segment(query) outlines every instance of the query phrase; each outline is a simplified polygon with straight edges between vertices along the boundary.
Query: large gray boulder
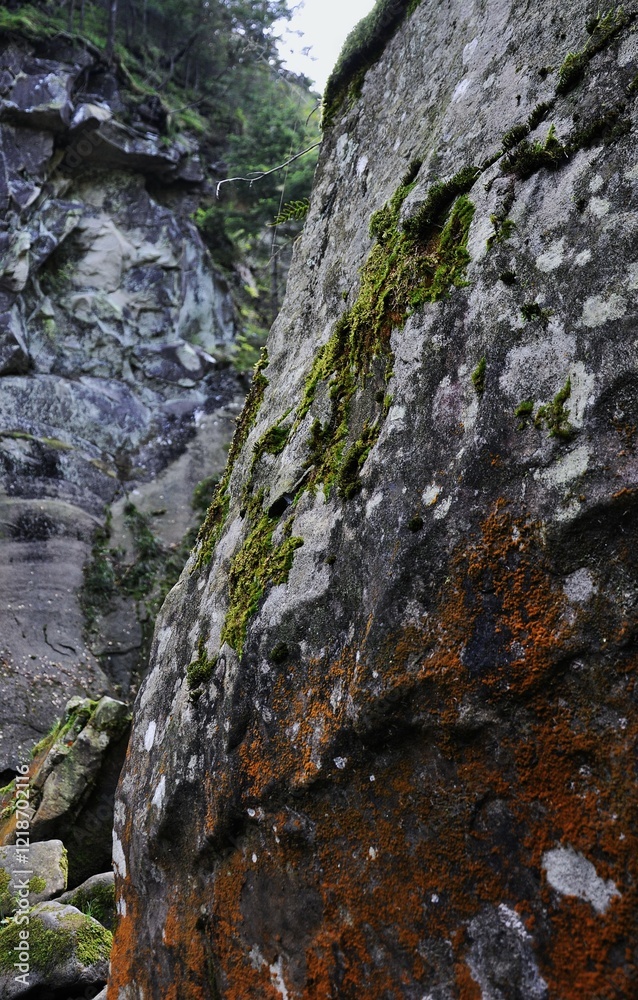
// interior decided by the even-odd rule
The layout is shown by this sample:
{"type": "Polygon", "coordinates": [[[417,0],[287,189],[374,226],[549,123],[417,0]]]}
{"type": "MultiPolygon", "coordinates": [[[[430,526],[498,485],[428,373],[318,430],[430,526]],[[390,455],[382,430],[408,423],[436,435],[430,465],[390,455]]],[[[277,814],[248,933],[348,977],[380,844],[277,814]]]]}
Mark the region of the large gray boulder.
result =
{"type": "Polygon", "coordinates": [[[273,329],[199,547],[166,603],[156,629],[151,669],[140,690],[116,810],[114,852],[119,913],[108,1000],[137,1000],[169,994],[207,998],[411,998],[511,1000],[636,996],[638,854],[633,757],[638,730],[635,696],[638,512],[636,333],[638,289],[637,7],[633,2],[601,16],[595,3],[452,0],[444,4],[383,0],[330,87],[329,118],[308,219],[296,252],[283,310],[273,329]]]}

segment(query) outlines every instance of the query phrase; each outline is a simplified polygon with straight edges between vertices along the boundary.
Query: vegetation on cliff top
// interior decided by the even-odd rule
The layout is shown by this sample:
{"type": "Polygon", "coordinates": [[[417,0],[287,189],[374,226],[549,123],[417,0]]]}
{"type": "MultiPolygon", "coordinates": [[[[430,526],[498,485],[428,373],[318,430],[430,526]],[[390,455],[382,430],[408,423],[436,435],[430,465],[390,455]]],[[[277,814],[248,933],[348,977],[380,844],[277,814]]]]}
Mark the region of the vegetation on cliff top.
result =
{"type": "Polygon", "coordinates": [[[324,127],[331,125],[339,109],[345,101],[359,96],[365,75],[369,68],[376,63],[394,34],[405,19],[416,10],[421,0],[377,0],[375,7],[353,30],[347,38],[336,65],[327,83],[324,95],[324,105],[323,120],[324,127]]]}

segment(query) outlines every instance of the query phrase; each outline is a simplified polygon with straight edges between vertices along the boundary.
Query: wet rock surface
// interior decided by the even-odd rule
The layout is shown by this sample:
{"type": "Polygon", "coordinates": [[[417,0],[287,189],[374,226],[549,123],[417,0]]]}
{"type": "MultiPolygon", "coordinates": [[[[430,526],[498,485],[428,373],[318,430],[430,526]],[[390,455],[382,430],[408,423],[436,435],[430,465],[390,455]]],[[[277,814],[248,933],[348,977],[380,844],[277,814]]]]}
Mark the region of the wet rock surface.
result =
{"type": "MultiPolygon", "coordinates": [[[[196,143],[187,137],[162,137],[162,107],[140,107],[133,124],[124,124],[123,84],[95,49],[63,37],[29,42],[13,34],[0,37],[0,635],[0,772],[9,777],[34,742],[48,730],[70,696],[128,695],[144,668],[148,642],[143,629],[149,613],[132,594],[105,594],[101,606],[88,609],[79,597],[86,585],[86,566],[93,561],[96,533],[107,529],[109,505],[129,492],[150,483],[207,430],[221,435],[199,446],[218,453],[227,442],[241,388],[225,361],[236,328],[236,313],[225,278],[214,268],[190,219],[203,176],[196,143]],[[114,666],[109,656],[111,646],[128,653],[114,666]]],[[[207,463],[207,475],[223,467],[224,455],[207,463]]]]}
{"type": "Polygon", "coordinates": [[[635,5],[600,16],[594,3],[418,3],[365,76],[360,99],[334,117],[324,142],[309,218],[297,249],[283,310],[275,325],[198,552],[168,599],[155,634],[152,668],[141,689],[116,809],[115,858],[119,912],[108,1000],[163,996],[225,998],[559,998],[634,996],[636,989],[636,781],[630,765],[638,734],[635,700],[637,577],[636,238],[638,167],[635,138],[638,55],[635,5]]]}

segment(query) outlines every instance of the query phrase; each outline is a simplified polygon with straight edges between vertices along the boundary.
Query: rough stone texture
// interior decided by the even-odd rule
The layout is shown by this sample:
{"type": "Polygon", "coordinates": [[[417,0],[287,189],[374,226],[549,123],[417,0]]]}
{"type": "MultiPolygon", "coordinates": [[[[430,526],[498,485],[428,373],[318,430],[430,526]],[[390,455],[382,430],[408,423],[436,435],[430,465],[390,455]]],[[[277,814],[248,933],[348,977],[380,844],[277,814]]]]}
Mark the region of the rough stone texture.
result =
{"type": "MultiPolygon", "coordinates": [[[[134,128],[117,120],[124,108],[117,79],[105,72],[99,55],[63,38],[37,42],[2,36],[0,40],[0,515],[0,774],[13,771],[36,740],[46,732],[71,695],[128,694],[132,672],[144,657],[138,609],[130,599],[111,615],[114,646],[133,621],[128,661],[110,662],[104,630],[91,642],[78,598],[95,530],[103,525],[107,506],[126,492],[149,483],[198,436],[203,417],[210,420],[242,393],[234,376],[223,368],[237,320],[226,280],[214,269],[191,220],[202,175],[196,143],[185,137],[170,140],[140,120],[134,128]]],[[[228,441],[228,421],[219,419],[212,450],[228,441]]]]}
{"type": "MultiPolygon", "coordinates": [[[[104,872],[110,865],[113,798],[129,735],[130,712],[126,704],[106,696],[96,702],[76,697],[67,704],[65,716],[36,749],[28,774],[29,834],[31,841],[44,841],[53,837],[60,838],[68,849],[68,883],[75,887],[90,876],[104,872]]],[[[0,800],[0,843],[14,844],[21,828],[16,822],[27,818],[11,807],[15,804],[15,792],[11,788],[0,800]]],[[[66,882],[56,890],[60,893],[66,886],[66,882]]]]}
{"type": "Polygon", "coordinates": [[[54,1000],[90,996],[106,982],[108,970],[108,958],[112,935],[93,918],[82,913],[74,907],[53,901],[38,904],[30,913],[29,936],[29,949],[30,961],[24,965],[28,972],[13,968],[15,957],[13,949],[20,944],[19,933],[24,927],[12,922],[0,930],[0,996],[5,1000],[21,997],[25,1000],[54,1000]],[[19,982],[20,973],[27,977],[19,982]]]}
{"type": "Polygon", "coordinates": [[[114,880],[114,873],[110,871],[92,876],[76,888],[59,896],[58,902],[71,905],[87,913],[90,909],[90,914],[109,930],[113,931],[116,919],[114,880]]]}
{"type": "Polygon", "coordinates": [[[284,306],[268,343],[268,359],[253,389],[200,550],[169,597],[156,630],[152,668],[140,691],[116,809],[114,852],[119,913],[108,1000],[294,998],[449,1000],[610,1000],[637,994],[637,971],[636,714],[637,375],[636,366],[638,155],[635,139],[638,48],[635,4],[625,4],[628,23],[592,22],[598,7],[590,2],[531,4],[524,0],[424,0],[404,23],[365,77],[361,99],[337,117],[325,137],[310,213],[296,252],[284,306]],[[424,220],[434,184],[474,164],[481,168],[461,185],[474,207],[465,261],[460,223],[450,232],[455,264],[440,295],[433,288],[454,197],[441,198],[432,224],[424,220]],[[393,209],[368,226],[407,173],[401,216],[425,227],[422,245],[385,235],[393,209]],[[384,239],[411,250],[404,286],[392,286],[384,239]],[[534,112],[532,136],[510,133],[534,112]],[[572,76],[566,54],[581,51],[590,44],[572,76]],[[373,274],[373,309],[363,310],[373,274]]]}
{"type": "Polygon", "coordinates": [[[0,882],[7,887],[1,891],[3,916],[16,911],[16,890],[20,887],[24,891],[24,883],[27,883],[29,905],[34,905],[60,895],[67,888],[68,872],[67,853],[61,840],[51,840],[29,844],[26,863],[23,857],[24,848],[12,846],[0,847],[0,882]]]}

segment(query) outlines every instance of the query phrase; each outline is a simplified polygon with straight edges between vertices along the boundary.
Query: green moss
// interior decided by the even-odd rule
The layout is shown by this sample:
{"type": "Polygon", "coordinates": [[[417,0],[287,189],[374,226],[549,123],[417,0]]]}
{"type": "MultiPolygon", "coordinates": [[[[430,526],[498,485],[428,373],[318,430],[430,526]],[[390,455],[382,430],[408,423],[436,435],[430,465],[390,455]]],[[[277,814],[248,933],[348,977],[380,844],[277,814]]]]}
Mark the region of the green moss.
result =
{"type": "Polygon", "coordinates": [[[529,322],[537,319],[545,323],[547,322],[551,314],[550,310],[542,308],[539,303],[535,302],[530,303],[525,303],[521,308],[521,315],[525,322],[529,322]]]}
{"type": "Polygon", "coordinates": [[[395,33],[406,18],[416,10],[422,0],[377,0],[375,7],[367,16],[363,18],[347,38],[335,67],[327,82],[324,94],[323,127],[327,128],[332,124],[341,106],[358,98],[361,91],[366,72],[377,62],[395,33]]]}
{"type": "Polygon", "coordinates": [[[515,173],[520,179],[525,179],[543,168],[554,170],[558,168],[566,158],[566,149],[557,137],[555,128],[552,124],[544,142],[536,141],[532,143],[522,142],[504,161],[504,172],[515,173]]]}
{"type": "Polygon", "coordinates": [[[487,363],[485,355],[483,356],[478,363],[471,375],[471,380],[477,395],[482,396],[485,390],[485,379],[487,363]]]}
{"type": "Polygon", "coordinates": [[[197,562],[197,567],[201,567],[210,562],[215,545],[220,535],[228,513],[230,502],[228,487],[235,462],[249,435],[261,406],[268,381],[262,372],[269,362],[265,347],[259,361],[255,367],[251,386],[230,447],[226,469],[200,529],[198,537],[199,550],[197,562]]]}
{"type": "Polygon", "coordinates": [[[347,451],[344,456],[336,479],[339,492],[344,499],[350,499],[360,490],[362,485],[359,473],[378,437],[378,425],[365,427],[360,438],[356,440],[347,451]]]}
{"type": "Polygon", "coordinates": [[[569,376],[564,385],[559,391],[551,402],[542,406],[538,410],[534,419],[535,426],[540,428],[544,422],[548,430],[550,437],[555,437],[563,439],[569,439],[574,435],[574,430],[568,419],[570,410],[564,405],[571,394],[571,381],[569,376]]]}
{"type": "Polygon", "coordinates": [[[221,643],[227,642],[241,656],[249,620],[255,612],[268,585],[276,585],[286,582],[293,560],[296,549],[303,545],[303,539],[296,537],[286,537],[277,547],[273,543],[273,535],[278,522],[262,511],[258,521],[233,559],[228,573],[229,585],[229,605],[221,636],[221,643]]]}
{"type": "Polygon", "coordinates": [[[475,166],[467,166],[447,180],[437,182],[428,189],[424,202],[419,208],[416,213],[405,222],[405,231],[415,239],[424,240],[431,236],[431,229],[459,196],[468,193],[480,175],[481,169],[475,166]]]}
{"type": "Polygon", "coordinates": [[[36,895],[45,891],[47,883],[45,879],[40,876],[35,875],[29,880],[28,887],[29,892],[36,895]]]}
{"type": "Polygon", "coordinates": [[[589,147],[596,144],[613,142],[630,132],[632,128],[631,119],[625,116],[626,106],[625,102],[621,101],[593,116],[579,128],[572,133],[566,146],[567,155],[572,155],[580,149],[589,147]]]}
{"type": "Polygon", "coordinates": [[[553,109],[555,102],[554,100],[547,102],[542,102],[535,106],[528,119],[527,123],[529,132],[535,130],[553,109]]]}
{"type": "MultiPolygon", "coordinates": [[[[29,931],[30,961],[33,968],[45,974],[57,966],[62,966],[74,953],[85,966],[91,966],[100,961],[108,961],[112,945],[112,934],[98,924],[78,914],[65,917],[56,929],[48,928],[37,918],[30,920],[29,931]]],[[[0,972],[12,972],[15,959],[14,948],[20,944],[20,926],[12,921],[0,929],[0,972]]]]}
{"type": "Polygon", "coordinates": [[[12,879],[11,874],[3,868],[0,868],[0,919],[2,919],[13,911],[13,898],[9,889],[12,879]]]}
{"type": "Polygon", "coordinates": [[[606,14],[599,14],[587,23],[587,27],[590,37],[583,49],[575,53],[569,52],[559,70],[559,77],[557,87],[557,94],[564,95],[570,92],[580,81],[583,77],[589,62],[595,54],[605,48],[615,36],[629,24],[632,18],[627,15],[622,5],[614,9],[610,9],[606,14]]]}
{"type": "Polygon", "coordinates": [[[217,658],[209,659],[206,652],[204,636],[200,636],[197,649],[197,657],[187,666],[187,682],[190,689],[195,688],[208,682],[217,663],[217,658]]]}
{"type": "Polygon", "coordinates": [[[488,250],[496,244],[503,243],[510,238],[513,232],[516,227],[516,223],[512,220],[508,218],[502,218],[496,215],[492,214],[489,219],[494,227],[494,232],[486,241],[488,250]]]}
{"type": "Polygon", "coordinates": [[[529,134],[530,128],[528,123],[524,123],[515,126],[503,135],[501,141],[502,149],[506,151],[510,150],[526,137],[529,134]]]}
{"type": "Polygon", "coordinates": [[[285,447],[290,436],[291,430],[291,425],[284,426],[283,422],[291,412],[289,409],[275,424],[264,433],[255,446],[253,453],[255,462],[265,453],[276,455],[280,453],[285,447]]]}
{"type": "Polygon", "coordinates": [[[108,961],[113,943],[113,937],[111,932],[97,923],[84,919],[80,925],[78,920],[75,949],[78,958],[83,965],[90,966],[102,961],[108,961]]]}
{"type": "Polygon", "coordinates": [[[520,402],[515,409],[514,414],[518,417],[531,417],[534,407],[534,401],[528,399],[520,402]]]}

